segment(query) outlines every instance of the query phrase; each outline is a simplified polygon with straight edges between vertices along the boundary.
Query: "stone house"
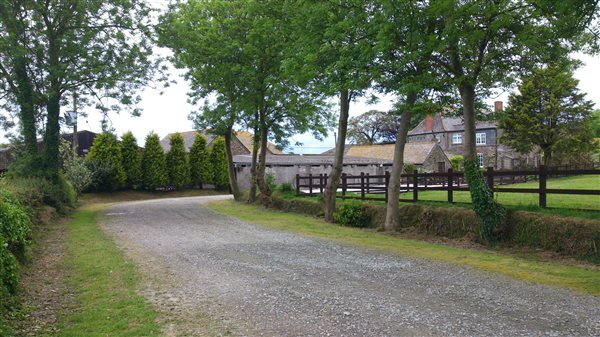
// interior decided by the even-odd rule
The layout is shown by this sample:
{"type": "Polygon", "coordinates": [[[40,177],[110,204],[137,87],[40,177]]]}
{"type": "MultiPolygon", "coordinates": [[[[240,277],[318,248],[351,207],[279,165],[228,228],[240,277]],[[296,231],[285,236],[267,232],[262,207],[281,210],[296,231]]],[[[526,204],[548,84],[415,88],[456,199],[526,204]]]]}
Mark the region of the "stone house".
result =
{"type": "MultiPolygon", "coordinates": [[[[532,154],[524,155],[517,152],[513,149],[499,142],[499,139],[502,134],[502,130],[498,128],[496,121],[478,121],[476,124],[476,135],[477,159],[481,167],[491,166],[498,170],[509,170],[522,167],[536,167],[539,163],[539,158],[532,154]]],[[[465,155],[465,148],[463,139],[464,133],[464,124],[462,118],[458,117],[448,117],[439,113],[432,116],[428,116],[423,120],[414,128],[408,132],[407,140],[408,144],[416,142],[431,141],[437,142],[441,147],[448,158],[458,155],[465,155]]],[[[502,102],[495,102],[495,112],[502,110],[502,102]]]]}

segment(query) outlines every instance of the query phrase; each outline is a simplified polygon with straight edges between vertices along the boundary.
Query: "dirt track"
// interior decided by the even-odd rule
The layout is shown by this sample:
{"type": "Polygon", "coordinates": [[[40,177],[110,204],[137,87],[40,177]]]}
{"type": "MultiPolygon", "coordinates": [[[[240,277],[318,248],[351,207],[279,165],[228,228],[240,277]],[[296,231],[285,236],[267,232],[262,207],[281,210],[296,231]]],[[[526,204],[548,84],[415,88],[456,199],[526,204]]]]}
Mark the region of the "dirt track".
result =
{"type": "Polygon", "coordinates": [[[520,282],[500,276],[436,262],[390,256],[263,228],[217,214],[201,206],[205,202],[221,198],[213,196],[124,203],[107,210],[101,225],[140,267],[145,276],[143,294],[158,307],[165,322],[167,335],[197,335],[340,336],[600,336],[600,301],[596,298],[554,288],[520,282]]]}

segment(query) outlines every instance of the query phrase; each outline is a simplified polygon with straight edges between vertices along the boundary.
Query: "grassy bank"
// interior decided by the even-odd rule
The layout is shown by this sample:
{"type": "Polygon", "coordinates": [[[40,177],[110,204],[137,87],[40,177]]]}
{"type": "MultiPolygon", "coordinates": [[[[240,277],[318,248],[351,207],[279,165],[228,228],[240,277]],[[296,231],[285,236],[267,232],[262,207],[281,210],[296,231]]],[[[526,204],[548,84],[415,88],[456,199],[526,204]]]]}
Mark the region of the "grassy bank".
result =
{"type": "Polygon", "coordinates": [[[157,314],[143,298],[135,292],[138,281],[137,269],[131,262],[126,260],[113,241],[104,234],[96,225],[97,210],[87,207],[76,212],[68,226],[68,254],[66,262],[68,285],[74,296],[70,308],[61,313],[58,324],[59,336],[159,336],[160,328],[155,321],[157,314]]]}
{"type": "Polygon", "coordinates": [[[241,204],[230,201],[211,202],[210,207],[217,212],[229,215],[270,228],[279,229],[313,237],[332,240],[338,243],[352,245],[370,249],[378,250],[398,255],[437,260],[503,274],[520,280],[567,288],[580,292],[600,296],[600,268],[593,266],[574,266],[541,262],[530,259],[520,258],[489,250],[484,251],[452,247],[420,241],[404,239],[380,233],[328,224],[321,220],[313,217],[262,209],[260,206],[241,204]]]}

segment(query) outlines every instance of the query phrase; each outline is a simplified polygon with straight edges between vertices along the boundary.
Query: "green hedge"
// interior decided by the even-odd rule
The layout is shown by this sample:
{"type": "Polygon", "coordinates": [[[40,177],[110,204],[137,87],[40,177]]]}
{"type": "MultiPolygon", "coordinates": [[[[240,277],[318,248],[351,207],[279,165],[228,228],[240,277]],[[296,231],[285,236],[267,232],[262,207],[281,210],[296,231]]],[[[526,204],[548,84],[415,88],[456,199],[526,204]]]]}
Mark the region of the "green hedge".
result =
{"type": "MultiPolygon", "coordinates": [[[[543,249],[574,257],[583,259],[600,264],[600,220],[565,217],[526,211],[508,211],[505,217],[504,226],[505,238],[501,244],[543,249]]],[[[482,242],[482,228],[476,216],[475,212],[469,209],[456,207],[451,208],[427,206],[416,204],[408,204],[400,207],[400,215],[399,227],[393,230],[399,231],[409,228],[415,229],[419,232],[455,239],[465,237],[473,241],[482,242]]],[[[357,205],[345,202],[339,204],[337,221],[344,220],[339,217],[340,212],[352,211],[352,218],[361,218],[360,223],[353,226],[377,228],[385,224],[386,207],[370,204],[357,205]],[[362,215],[355,212],[361,211],[362,215]]],[[[272,206],[278,209],[317,216],[323,216],[323,207],[320,202],[309,200],[284,200],[273,196],[272,206]]]]}

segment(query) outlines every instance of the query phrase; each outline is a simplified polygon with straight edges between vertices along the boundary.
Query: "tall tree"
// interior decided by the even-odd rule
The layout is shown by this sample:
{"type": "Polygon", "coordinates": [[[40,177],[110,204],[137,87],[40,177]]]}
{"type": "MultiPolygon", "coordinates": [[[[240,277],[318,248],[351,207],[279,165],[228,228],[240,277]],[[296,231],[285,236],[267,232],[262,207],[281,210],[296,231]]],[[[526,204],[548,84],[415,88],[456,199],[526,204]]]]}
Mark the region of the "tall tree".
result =
{"type": "Polygon", "coordinates": [[[138,145],[135,137],[132,132],[128,131],[122,135],[121,146],[122,164],[125,174],[125,188],[133,188],[141,183],[141,178],[142,174],[141,167],[141,150],[138,145]]]}
{"type": "Polygon", "coordinates": [[[587,154],[591,152],[595,146],[592,129],[593,109],[594,103],[585,99],[585,94],[580,92],[577,87],[578,81],[574,79],[571,71],[561,66],[552,65],[544,68],[537,69],[530,75],[525,78],[519,88],[519,92],[510,95],[508,107],[501,113],[499,126],[503,131],[501,142],[510,146],[522,153],[529,153],[538,146],[543,156],[543,163],[547,166],[551,164],[556,153],[587,154]]]}
{"type": "Polygon", "coordinates": [[[221,137],[219,137],[214,140],[210,155],[211,157],[211,162],[213,166],[213,181],[217,189],[226,189],[229,185],[229,179],[227,173],[227,161],[226,157],[225,148],[226,148],[224,139],[221,137]]]}
{"type": "Polygon", "coordinates": [[[165,157],[158,135],[152,132],[153,133],[148,134],[146,138],[142,158],[142,183],[145,189],[154,190],[154,189],[165,187],[167,183],[167,173],[165,157]]]}
{"type": "Polygon", "coordinates": [[[96,186],[102,190],[110,191],[114,191],[122,187],[125,181],[125,173],[122,164],[122,157],[120,144],[119,144],[115,135],[109,132],[105,132],[96,136],[88,154],[87,158],[98,163],[99,165],[109,169],[109,173],[104,176],[105,180],[99,183],[102,185],[96,186]]]}
{"type": "MultiPolygon", "coordinates": [[[[391,113],[374,110],[370,110],[358,116],[350,118],[348,124],[347,138],[351,143],[360,145],[395,142],[398,129],[400,125],[400,120],[399,116],[391,113]]],[[[414,123],[413,127],[417,125],[414,123]]]]}
{"type": "Polygon", "coordinates": [[[180,189],[186,186],[190,183],[190,172],[189,159],[185,149],[183,137],[179,133],[171,134],[170,141],[170,148],[166,155],[168,182],[170,186],[176,189],[180,189]]]}
{"type": "Polygon", "coordinates": [[[268,202],[269,190],[264,177],[268,138],[283,144],[287,137],[296,132],[312,131],[316,134],[325,132],[326,112],[322,109],[323,103],[319,95],[304,90],[293,82],[283,68],[282,63],[289,54],[289,34],[288,16],[294,13],[285,10],[285,2],[275,0],[261,1],[228,1],[220,0],[202,1],[190,0],[171,7],[169,13],[161,18],[160,33],[162,44],[173,49],[176,65],[187,68],[193,86],[197,89],[194,93],[204,99],[210,95],[219,96],[214,108],[202,110],[202,114],[209,114],[198,119],[206,128],[219,129],[210,121],[215,121],[219,124],[227,120],[223,135],[227,143],[234,124],[244,122],[258,133],[253,151],[254,173],[264,201],[268,202]],[[255,154],[260,148],[260,154],[255,154]]]}
{"type": "Polygon", "coordinates": [[[213,173],[210,161],[210,156],[207,147],[207,139],[200,133],[196,133],[194,141],[190,149],[189,157],[190,159],[190,176],[192,185],[202,188],[203,184],[212,182],[213,173]]]}
{"type": "MultiPolygon", "coordinates": [[[[19,1],[1,0],[0,5],[0,58],[0,72],[9,84],[0,88],[6,90],[7,96],[18,104],[24,138],[28,152],[32,152],[36,140],[32,135],[36,120],[43,117],[45,121],[43,159],[44,171],[51,176],[58,171],[58,152],[61,105],[69,103],[64,94],[68,92],[77,92],[79,97],[95,98],[95,100],[81,100],[98,106],[104,114],[121,106],[133,106],[139,99],[132,94],[148,82],[155,68],[150,60],[152,49],[151,43],[152,37],[150,9],[144,0],[116,1],[84,0],[56,1],[37,1],[29,0],[19,1]]],[[[140,113],[134,109],[132,113],[140,113]]]]}
{"type": "Polygon", "coordinates": [[[317,92],[322,92],[329,96],[339,96],[339,112],[336,148],[332,167],[324,194],[325,221],[333,222],[336,200],[336,195],[343,168],[343,157],[351,102],[362,95],[371,85],[373,78],[373,64],[375,59],[374,32],[370,24],[373,13],[373,7],[368,0],[332,0],[320,1],[312,0],[310,1],[292,1],[292,10],[297,13],[293,19],[294,24],[293,37],[295,44],[293,56],[285,62],[300,81],[304,81],[308,87],[317,92]]]}

